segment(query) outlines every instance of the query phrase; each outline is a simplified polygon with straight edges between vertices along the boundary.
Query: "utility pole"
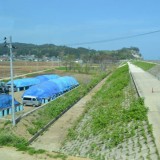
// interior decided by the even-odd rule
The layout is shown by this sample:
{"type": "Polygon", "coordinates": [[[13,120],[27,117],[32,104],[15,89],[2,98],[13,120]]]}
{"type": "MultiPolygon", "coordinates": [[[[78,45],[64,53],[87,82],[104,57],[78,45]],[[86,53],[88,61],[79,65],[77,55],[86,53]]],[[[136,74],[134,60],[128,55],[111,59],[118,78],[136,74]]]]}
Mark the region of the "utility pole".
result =
{"type": "Polygon", "coordinates": [[[11,83],[11,90],[12,104],[12,123],[14,127],[16,123],[15,122],[15,113],[14,98],[14,92],[13,88],[14,90],[13,85],[14,85],[13,82],[13,57],[12,48],[14,48],[12,45],[12,38],[10,35],[8,45],[6,41],[8,40],[7,39],[6,37],[4,38],[5,42],[5,45],[9,48],[10,54],[10,69],[11,83]]]}

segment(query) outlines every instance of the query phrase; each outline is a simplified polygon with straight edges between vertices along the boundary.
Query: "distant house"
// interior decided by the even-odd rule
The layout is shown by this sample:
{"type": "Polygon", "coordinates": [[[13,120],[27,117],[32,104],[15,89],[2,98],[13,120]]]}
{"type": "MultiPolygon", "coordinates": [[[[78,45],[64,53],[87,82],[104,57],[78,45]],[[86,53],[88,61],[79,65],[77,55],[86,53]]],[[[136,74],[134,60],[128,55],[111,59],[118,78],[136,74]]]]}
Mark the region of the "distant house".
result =
{"type": "Polygon", "coordinates": [[[76,60],[75,63],[77,63],[82,64],[83,62],[83,60],[76,60]]]}
{"type": "Polygon", "coordinates": [[[3,55],[1,56],[0,57],[0,61],[8,61],[9,60],[9,56],[7,55],[3,55]]]}

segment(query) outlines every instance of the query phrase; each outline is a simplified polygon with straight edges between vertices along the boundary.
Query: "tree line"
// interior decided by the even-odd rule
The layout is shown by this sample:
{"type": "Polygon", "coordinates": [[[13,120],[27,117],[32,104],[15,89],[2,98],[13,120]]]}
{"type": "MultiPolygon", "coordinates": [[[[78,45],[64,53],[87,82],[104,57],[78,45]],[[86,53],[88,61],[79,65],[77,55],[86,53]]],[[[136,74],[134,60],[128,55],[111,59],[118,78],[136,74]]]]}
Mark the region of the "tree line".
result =
{"type": "MultiPolygon", "coordinates": [[[[71,60],[80,59],[86,62],[93,61],[91,62],[97,63],[101,62],[105,60],[117,60],[132,59],[136,58],[132,55],[135,54],[141,56],[139,49],[139,48],[136,47],[124,48],[117,50],[111,50],[113,51],[105,50],[99,50],[89,49],[81,47],[75,48],[64,46],[59,46],[52,44],[46,44],[40,45],[21,43],[13,43],[14,46],[16,46],[16,48],[13,52],[15,56],[15,57],[19,57],[21,55],[26,56],[35,55],[35,57],[41,59],[39,58],[48,57],[58,57],[62,59],[62,60],[69,59],[71,60]]],[[[9,53],[8,49],[3,46],[5,45],[1,44],[0,45],[0,55],[4,55],[9,53]]]]}

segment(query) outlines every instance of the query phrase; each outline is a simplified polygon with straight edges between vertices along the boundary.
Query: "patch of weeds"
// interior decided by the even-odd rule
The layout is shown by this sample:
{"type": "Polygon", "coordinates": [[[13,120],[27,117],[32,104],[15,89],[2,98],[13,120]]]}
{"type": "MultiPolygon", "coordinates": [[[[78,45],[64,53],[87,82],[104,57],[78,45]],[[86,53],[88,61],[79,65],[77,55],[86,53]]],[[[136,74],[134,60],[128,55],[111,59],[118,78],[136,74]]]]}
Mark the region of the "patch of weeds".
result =
{"type": "Polygon", "coordinates": [[[36,134],[37,132],[37,128],[29,127],[31,128],[27,128],[28,132],[32,135],[36,134]]]}
{"type": "Polygon", "coordinates": [[[150,160],[151,159],[149,153],[146,158],[148,160],[150,160]]]}
{"type": "Polygon", "coordinates": [[[68,130],[68,138],[72,140],[75,140],[77,135],[76,131],[75,130],[71,128],[71,129],[68,130]]]}
{"type": "Polygon", "coordinates": [[[37,150],[31,147],[28,147],[27,150],[30,155],[37,154],[42,154],[46,152],[45,150],[41,149],[37,150]]]}
{"type": "Polygon", "coordinates": [[[17,150],[21,151],[25,151],[32,155],[33,154],[41,154],[45,152],[45,150],[39,149],[41,150],[36,150],[33,148],[28,146],[28,142],[23,138],[21,138],[17,136],[12,133],[10,133],[6,131],[1,131],[0,134],[0,146],[12,146],[17,148],[17,150]]]}
{"type": "Polygon", "coordinates": [[[5,127],[10,124],[12,123],[10,122],[12,121],[8,120],[4,123],[4,127],[5,127]]]}
{"type": "Polygon", "coordinates": [[[30,155],[37,154],[42,154],[46,152],[45,150],[41,149],[36,150],[35,148],[31,147],[29,147],[27,142],[25,141],[23,142],[18,143],[14,146],[18,149],[17,150],[21,151],[25,151],[29,153],[30,155]]]}
{"type": "Polygon", "coordinates": [[[93,143],[92,142],[91,146],[92,152],[97,146],[97,144],[93,143]]]}
{"type": "Polygon", "coordinates": [[[68,156],[60,153],[55,154],[57,155],[53,155],[47,154],[47,157],[48,155],[51,159],[52,158],[59,159],[57,158],[64,160],[66,160],[68,156]]]}
{"type": "Polygon", "coordinates": [[[20,138],[11,133],[6,131],[6,130],[2,131],[0,133],[0,145],[3,146],[13,146],[17,144],[18,143],[25,141],[23,138],[20,138]]]}
{"type": "Polygon", "coordinates": [[[153,130],[152,125],[153,124],[148,124],[148,133],[151,134],[153,130]]]}

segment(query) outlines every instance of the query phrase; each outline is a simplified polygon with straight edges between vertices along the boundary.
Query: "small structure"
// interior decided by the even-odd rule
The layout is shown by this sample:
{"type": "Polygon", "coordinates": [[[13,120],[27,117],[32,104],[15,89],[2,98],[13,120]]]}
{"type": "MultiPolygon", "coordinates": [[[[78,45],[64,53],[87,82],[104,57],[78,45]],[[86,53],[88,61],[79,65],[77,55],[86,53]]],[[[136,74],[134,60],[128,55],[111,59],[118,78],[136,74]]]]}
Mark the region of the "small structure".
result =
{"type": "Polygon", "coordinates": [[[75,78],[69,76],[66,76],[55,79],[51,79],[42,83],[39,84],[31,87],[27,90],[24,93],[22,97],[23,103],[23,105],[32,105],[34,106],[38,104],[40,105],[48,102],[55,99],[58,96],[70,90],[79,85],[79,84],[75,78]]]}
{"type": "MultiPolygon", "coordinates": [[[[41,83],[48,80],[53,79],[55,79],[59,77],[58,75],[40,75],[42,76],[38,76],[34,78],[30,78],[16,79],[13,81],[14,85],[14,91],[19,91],[26,90],[30,87],[41,83]]],[[[11,89],[11,82],[10,80],[7,84],[7,85],[9,88],[10,91],[11,89]]]]}
{"type": "MultiPolygon", "coordinates": [[[[0,118],[1,118],[8,115],[12,113],[12,99],[11,95],[5,94],[0,94],[0,118]]],[[[18,112],[23,110],[23,105],[22,105],[18,102],[15,100],[14,99],[15,111],[16,112],[18,112]]]]}
{"type": "MultiPolygon", "coordinates": [[[[20,91],[28,89],[30,86],[35,85],[41,82],[37,79],[33,78],[24,78],[22,79],[17,79],[13,81],[14,85],[14,91],[20,91]]],[[[8,85],[10,92],[11,90],[11,82],[10,80],[7,84],[7,87],[8,85]]]]}

